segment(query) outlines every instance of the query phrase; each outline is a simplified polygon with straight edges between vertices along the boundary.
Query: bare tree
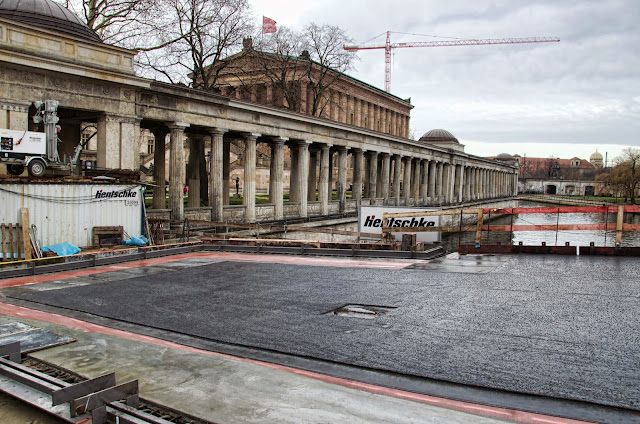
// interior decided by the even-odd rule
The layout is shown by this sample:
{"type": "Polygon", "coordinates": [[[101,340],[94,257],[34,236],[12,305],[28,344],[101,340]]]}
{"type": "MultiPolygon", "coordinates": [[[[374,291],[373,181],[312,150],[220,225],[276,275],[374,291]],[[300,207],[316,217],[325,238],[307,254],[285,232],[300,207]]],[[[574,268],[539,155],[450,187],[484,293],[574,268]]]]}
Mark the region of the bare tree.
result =
{"type": "Polygon", "coordinates": [[[250,85],[257,79],[264,78],[266,82],[277,90],[278,94],[283,96],[289,110],[300,111],[300,81],[308,75],[309,61],[301,58],[299,54],[307,49],[306,40],[298,33],[286,27],[281,27],[278,32],[267,36],[258,35],[254,38],[255,42],[255,50],[251,49],[244,53],[250,57],[250,61],[231,61],[231,66],[241,85],[250,85]]]}
{"type": "Polygon", "coordinates": [[[330,87],[348,70],[352,68],[355,53],[344,51],[343,46],[353,42],[340,27],[328,25],[319,25],[312,23],[303,29],[303,33],[309,44],[310,60],[320,66],[310,66],[307,76],[308,85],[312,93],[312,107],[310,113],[314,115],[320,115],[331,99],[326,95],[330,87]]]}
{"type": "Polygon", "coordinates": [[[88,27],[96,32],[104,42],[126,47],[144,34],[148,34],[152,23],[156,21],[161,12],[154,0],[65,0],[58,2],[70,9],[85,21],[88,27]]]}
{"type": "Polygon", "coordinates": [[[623,150],[621,155],[615,159],[616,165],[608,171],[597,176],[597,180],[601,182],[606,186],[619,192],[625,193],[625,197],[628,197],[632,203],[635,203],[635,197],[637,190],[640,185],[640,149],[628,147],[623,150]]]}
{"type": "Polygon", "coordinates": [[[352,41],[343,30],[335,26],[311,24],[299,32],[282,26],[277,33],[269,35],[258,34],[253,39],[254,48],[230,59],[225,74],[235,76],[239,85],[249,87],[261,80],[275,89],[276,103],[280,105],[281,98],[285,107],[291,110],[300,111],[303,103],[308,103],[307,113],[320,117],[331,100],[329,90],[352,66],[355,56],[353,52],[345,52],[342,47],[344,43],[348,43],[352,41]]]}
{"type": "Polygon", "coordinates": [[[145,76],[205,89],[210,89],[215,85],[218,74],[226,64],[220,59],[240,49],[242,38],[253,31],[249,0],[67,0],[64,4],[83,17],[89,27],[95,30],[105,42],[139,50],[136,60],[137,69],[145,76]]]}

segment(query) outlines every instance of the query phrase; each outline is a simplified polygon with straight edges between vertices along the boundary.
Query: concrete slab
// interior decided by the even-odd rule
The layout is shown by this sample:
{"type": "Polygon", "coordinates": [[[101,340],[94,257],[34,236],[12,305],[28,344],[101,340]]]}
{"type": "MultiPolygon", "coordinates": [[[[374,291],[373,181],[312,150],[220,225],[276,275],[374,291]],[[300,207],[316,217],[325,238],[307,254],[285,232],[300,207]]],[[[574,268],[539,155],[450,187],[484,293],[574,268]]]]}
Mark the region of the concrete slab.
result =
{"type": "MultiPolygon", "coordinates": [[[[59,365],[90,378],[99,376],[109,371],[116,371],[117,381],[140,379],[141,397],[187,412],[192,415],[218,423],[317,423],[338,422],[363,423],[406,423],[429,422],[445,424],[459,424],[466,423],[493,424],[514,422],[510,420],[490,418],[403,399],[391,397],[337,385],[252,362],[210,353],[159,345],[93,332],[83,331],[42,321],[23,319],[25,323],[65,334],[78,340],[74,345],[44,350],[31,355],[48,362],[59,365]]],[[[0,397],[0,404],[3,408],[0,417],[25,417],[24,405],[0,397]]],[[[0,316],[0,324],[8,322],[10,318],[0,316]]],[[[41,423],[58,423],[44,418],[41,423]]]]}

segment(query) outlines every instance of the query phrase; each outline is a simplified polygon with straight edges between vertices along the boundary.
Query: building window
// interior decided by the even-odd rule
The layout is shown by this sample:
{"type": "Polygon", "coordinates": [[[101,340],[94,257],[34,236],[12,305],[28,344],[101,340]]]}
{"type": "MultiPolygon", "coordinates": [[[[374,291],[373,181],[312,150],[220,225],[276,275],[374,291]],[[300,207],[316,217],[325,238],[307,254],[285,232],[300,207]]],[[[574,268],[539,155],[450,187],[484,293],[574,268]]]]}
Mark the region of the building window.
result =
{"type": "Polygon", "coordinates": [[[147,154],[154,154],[155,140],[154,138],[148,138],[147,141],[147,154]]]}

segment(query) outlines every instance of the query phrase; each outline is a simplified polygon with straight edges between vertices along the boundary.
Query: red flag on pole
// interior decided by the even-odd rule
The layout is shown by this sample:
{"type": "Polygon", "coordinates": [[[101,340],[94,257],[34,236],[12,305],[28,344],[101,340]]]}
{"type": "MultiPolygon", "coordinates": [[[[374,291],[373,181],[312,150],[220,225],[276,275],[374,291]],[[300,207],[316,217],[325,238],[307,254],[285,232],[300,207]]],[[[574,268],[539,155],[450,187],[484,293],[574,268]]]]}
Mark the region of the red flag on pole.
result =
{"type": "Polygon", "coordinates": [[[277,31],[276,25],[276,21],[267,17],[263,16],[263,34],[265,34],[276,33],[277,31]]]}

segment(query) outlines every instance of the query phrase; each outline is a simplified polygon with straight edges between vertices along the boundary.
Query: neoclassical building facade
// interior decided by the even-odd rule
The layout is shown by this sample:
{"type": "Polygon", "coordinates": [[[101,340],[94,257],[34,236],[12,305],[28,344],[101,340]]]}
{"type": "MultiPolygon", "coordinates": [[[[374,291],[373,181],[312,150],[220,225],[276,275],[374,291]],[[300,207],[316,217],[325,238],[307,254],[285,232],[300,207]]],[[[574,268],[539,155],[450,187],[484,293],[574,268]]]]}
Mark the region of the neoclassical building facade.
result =
{"type": "MultiPolygon", "coordinates": [[[[143,131],[152,133],[155,139],[154,160],[157,165],[169,161],[168,174],[163,166],[155,166],[153,210],[180,221],[186,217],[216,221],[265,221],[353,212],[362,204],[429,206],[460,204],[514,196],[517,189],[517,166],[467,154],[459,149],[429,143],[428,137],[420,141],[408,140],[403,133],[392,134],[353,124],[284,109],[138,77],[134,71],[135,52],[104,44],[79,29],[83,23],[69,14],[30,10],[17,1],[2,3],[0,11],[0,127],[19,130],[39,130],[30,119],[35,110],[31,102],[52,99],[59,101],[61,156],[73,151],[87,122],[96,124],[96,165],[107,177],[112,169],[138,170],[140,163],[140,147],[143,131]],[[243,148],[243,205],[229,205],[230,146],[232,142],[243,148]],[[269,152],[269,203],[256,205],[256,170],[258,145],[269,152]],[[286,153],[291,182],[286,194],[283,180],[286,153]],[[186,183],[193,190],[189,206],[183,206],[183,190],[186,183]],[[168,201],[165,205],[165,184],[168,180],[168,201]],[[5,8],[15,4],[20,14],[5,8]],[[201,206],[201,197],[207,197],[207,205],[201,206]],[[43,25],[57,19],[59,25],[43,25]],[[61,32],[56,28],[72,28],[61,32]],[[332,197],[333,186],[337,197],[332,197]]],[[[43,1],[52,8],[59,7],[49,0],[43,1]]]]}

